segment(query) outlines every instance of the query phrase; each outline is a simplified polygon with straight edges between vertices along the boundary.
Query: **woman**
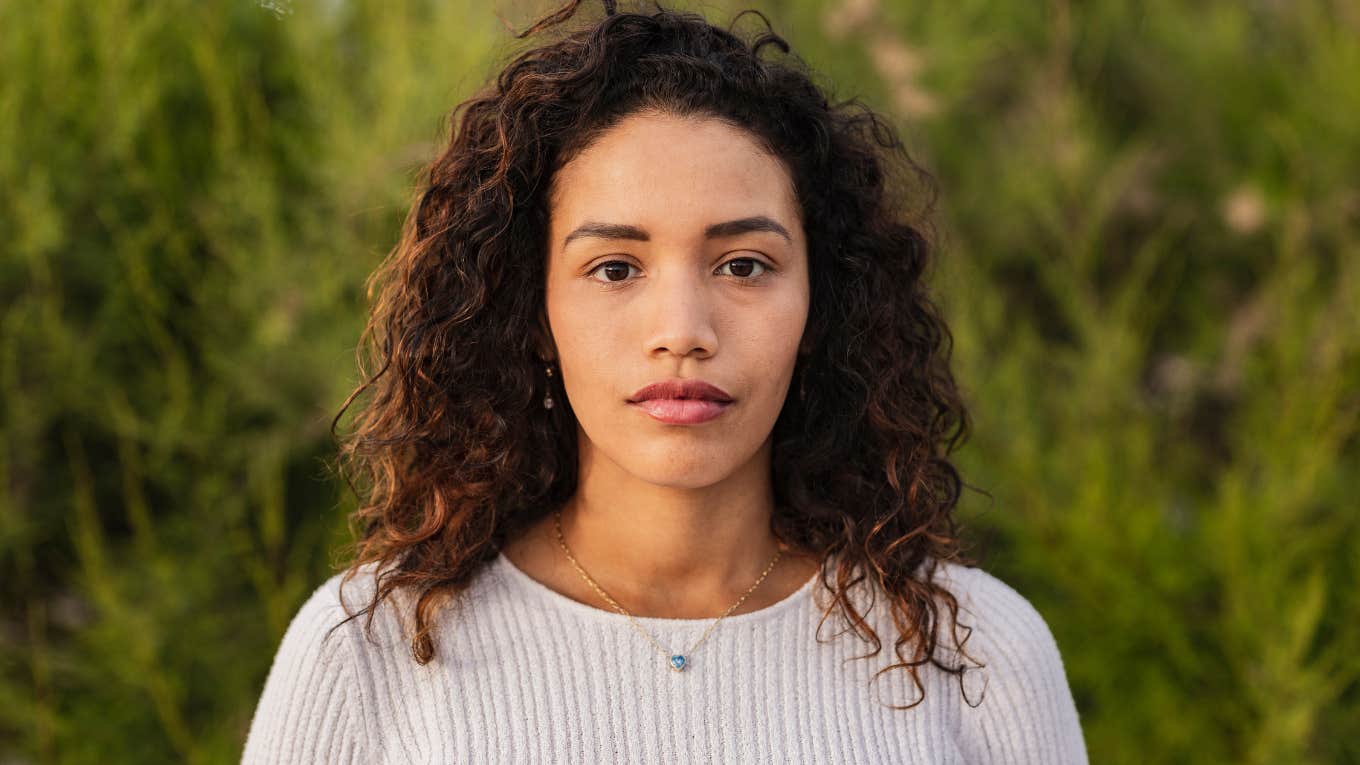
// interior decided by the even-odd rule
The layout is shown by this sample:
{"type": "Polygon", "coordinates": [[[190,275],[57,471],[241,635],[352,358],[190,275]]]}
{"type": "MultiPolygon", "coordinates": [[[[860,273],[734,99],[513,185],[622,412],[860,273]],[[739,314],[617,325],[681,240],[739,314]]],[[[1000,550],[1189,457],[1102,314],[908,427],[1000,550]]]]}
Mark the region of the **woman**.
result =
{"type": "MultiPolygon", "coordinates": [[[[857,103],[830,104],[798,63],[761,55],[786,43],[770,32],[749,41],[686,13],[621,14],[606,1],[604,18],[517,56],[489,89],[456,109],[451,143],[430,168],[401,240],[379,275],[382,287],[365,335],[377,366],[346,404],[369,394],[341,457],[364,502],[354,519],[359,539],[354,564],[316,590],[289,626],[266,682],[244,751],[246,762],[1086,762],[1086,750],[1057,646],[1043,619],[1019,593],[963,560],[953,513],[962,481],[944,456],[967,432],[967,417],[947,364],[949,336],[922,283],[930,251],[923,225],[902,215],[916,170],[889,127],[857,103]]],[[[575,0],[520,36],[569,19],[575,0]]]]}

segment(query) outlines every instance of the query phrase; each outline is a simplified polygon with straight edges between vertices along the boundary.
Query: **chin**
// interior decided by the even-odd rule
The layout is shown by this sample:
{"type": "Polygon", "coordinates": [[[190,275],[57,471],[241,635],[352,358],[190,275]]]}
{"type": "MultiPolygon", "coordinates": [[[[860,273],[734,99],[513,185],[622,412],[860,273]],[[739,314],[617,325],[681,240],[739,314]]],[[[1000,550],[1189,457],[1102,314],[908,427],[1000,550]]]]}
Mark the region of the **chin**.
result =
{"type": "Polygon", "coordinates": [[[747,464],[760,445],[733,444],[730,439],[721,448],[699,445],[681,445],[658,443],[623,450],[630,457],[618,463],[628,472],[654,485],[689,489],[700,489],[722,482],[747,464]]]}

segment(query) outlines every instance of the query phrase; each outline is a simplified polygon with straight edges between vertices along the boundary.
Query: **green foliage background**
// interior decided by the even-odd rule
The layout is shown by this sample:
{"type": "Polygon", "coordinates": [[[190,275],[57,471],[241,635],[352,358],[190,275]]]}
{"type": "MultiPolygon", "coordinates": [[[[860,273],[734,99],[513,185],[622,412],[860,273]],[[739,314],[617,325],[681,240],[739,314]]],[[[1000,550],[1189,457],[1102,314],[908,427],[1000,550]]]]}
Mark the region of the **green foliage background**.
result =
{"type": "MultiPolygon", "coordinates": [[[[942,259],[935,279],[954,331],[956,368],[971,403],[977,431],[957,457],[970,485],[960,510],[991,570],[1029,597],[1048,620],[1061,646],[1094,763],[1360,763],[1360,438],[1360,11],[1354,2],[1023,2],[1019,0],[768,0],[758,5],[841,98],[855,96],[891,115],[941,186],[942,259]]],[[[356,380],[353,353],[365,309],[364,279],[395,240],[418,167],[438,148],[451,106],[486,79],[515,47],[497,14],[521,29],[553,4],[418,0],[80,2],[0,3],[0,694],[0,759],[19,762],[235,762],[276,644],[295,609],[338,560],[351,500],[325,471],[329,421],[356,380]]],[[[724,23],[747,3],[688,6],[724,23]]]]}

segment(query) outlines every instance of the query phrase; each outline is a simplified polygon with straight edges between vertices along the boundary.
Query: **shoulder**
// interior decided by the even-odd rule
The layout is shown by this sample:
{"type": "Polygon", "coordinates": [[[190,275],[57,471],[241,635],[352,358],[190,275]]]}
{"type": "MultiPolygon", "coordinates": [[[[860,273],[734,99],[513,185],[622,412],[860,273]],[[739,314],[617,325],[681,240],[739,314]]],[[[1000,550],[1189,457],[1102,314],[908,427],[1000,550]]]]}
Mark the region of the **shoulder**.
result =
{"type": "MultiPolygon", "coordinates": [[[[337,573],[328,578],[313,590],[295,613],[285,634],[282,645],[298,648],[317,649],[323,643],[330,645],[332,640],[344,644],[343,638],[346,633],[342,626],[357,606],[362,607],[352,585],[344,583],[344,573],[337,573]]],[[[342,652],[342,646],[328,649],[330,653],[342,652]]],[[[361,578],[358,582],[361,588],[366,584],[361,578]]]]}
{"type": "Polygon", "coordinates": [[[1029,659],[1061,660],[1056,641],[1046,620],[1030,600],[1005,581],[981,568],[950,562],[940,562],[935,575],[935,581],[955,596],[959,604],[961,625],[973,625],[979,643],[986,643],[993,651],[1002,650],[1012,654],[1022,654],[1029,659]]]}
{"type": "MultiPolygon", "coordinates": [[[[280,645],[279,658],[313,656],[319,660],[336,661],[342,658],[353,658],[366,614],[359,613],[369,605],[376,587],[376,570],[371,564],[358,567],[353,573],[342,572],[332,575],[315,588],[297,610],[291,620],[280,645]]],[[[375,621],[392,618],[394,609],[386,601],[375,611],[375,621]]]]}
{"type": "MultiPolygon", "coordinates": [[[[292,617],[278,645],[247,734],[242,762],[362,762],[367,721],[363,698],[364,676],[363,657],[357,649],[355,626],[359,619],[349,621],[345,606],[359,600],[344,586],[345,603],[341,601],[343,574],[336,574],[314,589],[292,617]]],[[[356,577],[361,591],[366,578],[356,577]]]]}
{"type": "MultiPolygon", "coordinates": [[[[962,654],[952,654],[967,668],[961,681],[965,704],[962,709],[965,744],[977,762],[1046,763],[1086,763],[1086,754],[1081,727],[1058,644],[1046,620],[1027,598],[1000,578],[980,568],[942,561],[936,570],[935,581],[950,591],[959,602],[957,635],[962,645],[962,654]]],[[[952,648],[958,648],[946,625],[943,641],[952,648]]],[[[943,625],[953,624],[946,613],[939,619],[943,625]]]]}

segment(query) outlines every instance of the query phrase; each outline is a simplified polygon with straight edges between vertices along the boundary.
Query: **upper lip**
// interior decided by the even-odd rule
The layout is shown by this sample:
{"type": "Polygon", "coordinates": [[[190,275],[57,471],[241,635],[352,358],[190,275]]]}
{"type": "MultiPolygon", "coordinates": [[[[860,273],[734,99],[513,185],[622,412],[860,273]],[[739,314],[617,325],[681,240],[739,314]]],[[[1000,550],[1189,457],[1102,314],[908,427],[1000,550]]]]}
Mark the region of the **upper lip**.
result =
{"type": "Polygon", "coordinates": [[[627,402],[634,403],[651,399],[700,399],[727,403],[733,400],[726,391],[705,381],[697,379],[673,378],[652,383],[636,391],[627,402]]]}

